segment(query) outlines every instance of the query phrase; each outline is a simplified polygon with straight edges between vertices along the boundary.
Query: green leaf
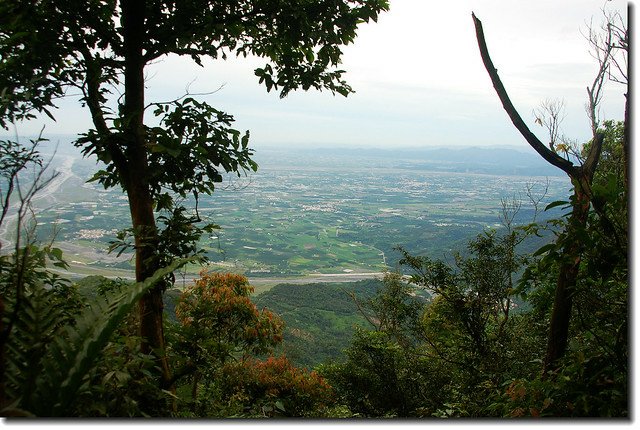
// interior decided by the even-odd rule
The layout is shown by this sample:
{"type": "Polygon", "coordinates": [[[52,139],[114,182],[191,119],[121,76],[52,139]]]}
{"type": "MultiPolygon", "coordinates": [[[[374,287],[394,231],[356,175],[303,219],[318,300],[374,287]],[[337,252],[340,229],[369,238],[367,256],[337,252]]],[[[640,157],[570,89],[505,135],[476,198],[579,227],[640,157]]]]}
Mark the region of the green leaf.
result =
{"type": "Polygon", "coordinates": [[[111,378],[115,375],[115,371],[110,371],[103,377],[102,382],[103,384],[107,384],[111,378]]]}
{"type": "Polygon", "coordinates": [[[7,344],[8,351],[7,370],[6,375],[12,376],[12,383],[6,386],[7,398],[22,398],[20,408],[29,410],[25,403],[30,402],[34,395],[35,387],[38,377],[42,373],[47,361],[44,357],[46,353],[45,346],[50,343],[55,331],[55,327],[62,318],[62,310],[43,287],[32,288],[27,300],[23,300],[21,315],[16,321],[10,340],[7,344]]]}
{"type": "Polygon", "coordinates": [[[248,146],[249,139],[250,135],[250,132],[247,130],[244,136],[242,137],[241,142],[242,148],[246,150],[246,149],[248,146]]]}
{"type": "Polygon", "coordinates": [[[108,172],[104,170],[98,170],[89,180],[88,178],[87,182],[93,182],[101,180],[102,178],[108,174],[108,172]]]}
{"type": "Polygon", "coordinates": [[[544,210],[546,211],[555,207],[562,206],[567,206],[571,203],[567,201],[554,201],[547,205],[544,210]]]}
{"type": "Polygon", "coordinates": [[[306,50],[305,54],[305,58],[309,63],[313,63],[315,59],[315,56],[313,50],[309,49],[310,50],[306,50]]]}
{"type": "Polygon", "coordinates": [[[543,246],[537,250],[533,253],[533,256],[538,256],[543,254],[556,248],[556,244],[554,243],[550,243],[548,244],[543,246]]]}

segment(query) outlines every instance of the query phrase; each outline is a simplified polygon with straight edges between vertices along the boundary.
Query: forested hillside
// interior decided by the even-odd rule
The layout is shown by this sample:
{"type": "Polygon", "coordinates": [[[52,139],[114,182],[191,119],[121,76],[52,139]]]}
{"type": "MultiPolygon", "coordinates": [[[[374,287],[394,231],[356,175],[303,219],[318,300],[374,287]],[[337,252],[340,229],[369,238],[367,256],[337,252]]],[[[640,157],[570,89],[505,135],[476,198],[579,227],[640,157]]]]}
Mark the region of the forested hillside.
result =
{"type": "Polygon", "coordinates": [[[369,324],[359,311],[356,300],[366,300],[375,295],[383,283],[376,280],[348,283],[329,283],[300,285],[280,284],[261,294],[255,300],[256,305],[267,307],[279,315],[285,322],[285,327],[282,347],[276,350],[285,353],[290,360],[297,365],[312,369],[321,363],[340,358],[350,342],[356,327],[365,327],[369,324]]]}

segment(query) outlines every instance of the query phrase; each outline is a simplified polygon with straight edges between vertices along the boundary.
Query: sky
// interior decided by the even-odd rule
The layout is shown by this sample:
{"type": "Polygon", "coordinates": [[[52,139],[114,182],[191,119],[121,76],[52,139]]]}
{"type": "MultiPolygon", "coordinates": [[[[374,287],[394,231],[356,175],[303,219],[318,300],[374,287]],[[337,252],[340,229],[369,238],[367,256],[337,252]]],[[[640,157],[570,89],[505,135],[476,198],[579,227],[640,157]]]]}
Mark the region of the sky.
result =
{"type": "MultiPolygon", "coordinates": [[[[590,128],[585,110],[586,88],[595,76],[597,64],[589,54],[589,46],[583,34],[591,20],[597,24],[602,20],[602,6],[626,13],[626,3],[622,1],[590,0],[474,0],[460,1],[390,0],[390,11],[382,14],[377,22],[361,25],[355,43],[344,48],[342,69],[346,70],[345,78],[357,92],[346,98],[326,92],[298,91],[281,100],[276,92],[267,93],[252,71],[265,63],[256,58],[206,61],[201,68],[187,58],[167,57],[147,68],[147,101],[166,101],[180,97],[188,86],[191,93],[205,93],[221,89],[201,98],[217,108],[235,116],[237,129],[251,131],[251,146],[257,149],[272,146],[330,147],[335,146],[373,147],[474,146],[527,146],[503,110],[480,58],[471,17],[472,10],[482,22],[491,57],[515,106],[537,136],[546,142],[545,130],[534,124],[533,111],[546,100],[563,100],[567,109],[562,131],[567,136],[582,143],[590,138],[590,128]]],[[[91,126],[87,109],[81,107],[76,97],[71,96],[59,103],[56,122],[44,118],[17,126],[19,134],[28,135],[38,132],[44,124],[48,134],[73,134],[85,131],[91,126]]],[[[624,110],[624,87],[609,82],[601,113],[603,118],[622,119],[624,110]]]]}

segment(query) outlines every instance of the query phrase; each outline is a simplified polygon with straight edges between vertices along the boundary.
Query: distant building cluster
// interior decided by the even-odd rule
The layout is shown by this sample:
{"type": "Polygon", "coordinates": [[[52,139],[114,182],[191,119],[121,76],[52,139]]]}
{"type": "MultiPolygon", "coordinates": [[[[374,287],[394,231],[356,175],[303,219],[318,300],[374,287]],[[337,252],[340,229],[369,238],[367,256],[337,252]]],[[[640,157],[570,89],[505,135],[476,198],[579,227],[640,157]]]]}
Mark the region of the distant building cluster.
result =
{"type": "Polygon", "coordinates": [[[77,234],[77,238],[82,239],[99,239],[103,237],[108,234],[115,234],[116,230],[94,229],[80,229],[77,234]]]}
{"type": "Polygon", "coordinates": [[[323,203],[308,205],[302,204],[302,211],[324,212],[332,213],[336,211],[336,207],[333,203],[329,203],[323,202],[323,203]]]}

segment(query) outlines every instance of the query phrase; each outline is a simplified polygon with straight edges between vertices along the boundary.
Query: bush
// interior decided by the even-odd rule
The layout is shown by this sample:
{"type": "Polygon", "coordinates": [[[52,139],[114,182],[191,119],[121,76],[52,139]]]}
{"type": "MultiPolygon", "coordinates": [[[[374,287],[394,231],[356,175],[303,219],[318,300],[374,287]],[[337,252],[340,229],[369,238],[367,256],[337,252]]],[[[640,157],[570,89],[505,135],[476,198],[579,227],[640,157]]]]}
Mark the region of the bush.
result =
{"type": "Polygon", "coordinates": [[[334,391],[325,380],[315,372],[294,367],[285,356],[279,357],[270,357],[264,361],[253,359],[227,364],[222,368],[220,385],[222,398],[230,399],[229,403],[238,415],[261,417],[286,416],[301,417],[317,417],[326,416],[329,409],[335,402],[334,391]]]}

